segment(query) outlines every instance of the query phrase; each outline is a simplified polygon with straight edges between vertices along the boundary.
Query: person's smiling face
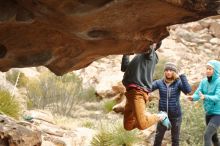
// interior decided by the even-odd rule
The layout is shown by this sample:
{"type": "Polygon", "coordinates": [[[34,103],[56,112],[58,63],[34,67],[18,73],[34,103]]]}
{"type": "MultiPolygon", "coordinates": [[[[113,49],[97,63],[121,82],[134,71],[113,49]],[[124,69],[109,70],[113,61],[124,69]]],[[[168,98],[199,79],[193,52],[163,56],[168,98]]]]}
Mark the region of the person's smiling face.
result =
{"type": "Polygon", "coordinates": [[[168,69],[164,71],[165,77],[168,79],[172,79],[174,75],[174,71],[172,70],[168,69]]]}

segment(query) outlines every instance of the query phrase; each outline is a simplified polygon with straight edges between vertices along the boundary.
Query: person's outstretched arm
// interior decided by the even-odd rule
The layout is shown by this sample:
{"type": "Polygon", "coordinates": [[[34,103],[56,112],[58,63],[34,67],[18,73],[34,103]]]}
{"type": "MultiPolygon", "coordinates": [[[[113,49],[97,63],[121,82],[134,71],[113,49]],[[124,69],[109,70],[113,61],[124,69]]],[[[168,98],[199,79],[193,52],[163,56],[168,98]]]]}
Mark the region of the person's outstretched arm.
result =
{"type": "Polygon", "coordinates": [[[158,82],[156,79],[154,82],[153,80],[151,91],[152,92],[158,89],[159,89],[158,82]]]}
{"type": "Polygon", "coordinates": [[[185,94],[189,94],[192,90],[190,84],[189,85],[188,81],[186,77],[186,75],[182,74],[180,75],[179,76],[181,81],[180,86],[180,90],[185,94]]]}
{"type": "Polygon", "coordinates": [[[156,56],[157,62],[158,60],[158,56],[157,56],[156,51],[158,49],[159,49],[162,43],[163,42],[160,42],[156,44],[155,43],[148,47],[150,48],[146,49],[146,53],[145,51],[144,53],[147,59],[149,59],[153,57],[155,54],[157,57],[156,56]]]}
{"type": "Polygon", "coordinates": [[[129,59],[129,55],[123,55],[121,65],[121,71],[124,72],[125,72],[127,68],[130,61],[129,59]]]}
{"type": "Polygon", "coordinates": [[[202,87],[202,83],[204,82],[201,81],[198,88],[197,89],[194,93],[192,97],[192,101],[198,101],[200,98],[200,94],[202,87]]]}

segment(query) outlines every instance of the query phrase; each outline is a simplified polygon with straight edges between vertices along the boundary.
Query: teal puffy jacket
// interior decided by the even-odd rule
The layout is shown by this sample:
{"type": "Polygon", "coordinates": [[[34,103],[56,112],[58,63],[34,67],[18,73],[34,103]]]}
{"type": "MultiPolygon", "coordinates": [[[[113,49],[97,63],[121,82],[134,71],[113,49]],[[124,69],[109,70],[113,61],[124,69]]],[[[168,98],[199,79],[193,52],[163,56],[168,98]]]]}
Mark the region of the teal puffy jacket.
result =
{"type": "Polygon", "coordinates": [[[208,62],[208,65],[212,66],[214,68],[214,72],[212,78],[210,82],[209,83],[207,78],[205,78],[201,81],[199,86],[193,95],[193,100],[196,101],[200,99],[199,93],[200,91],[203,95],[204,93],[205,98],[203,102],[203,104],[205,111],[207,115],[220,115],[220,77],[219,79],[220,71],[220,62],[215,60],[212,60],[208,62]]]}

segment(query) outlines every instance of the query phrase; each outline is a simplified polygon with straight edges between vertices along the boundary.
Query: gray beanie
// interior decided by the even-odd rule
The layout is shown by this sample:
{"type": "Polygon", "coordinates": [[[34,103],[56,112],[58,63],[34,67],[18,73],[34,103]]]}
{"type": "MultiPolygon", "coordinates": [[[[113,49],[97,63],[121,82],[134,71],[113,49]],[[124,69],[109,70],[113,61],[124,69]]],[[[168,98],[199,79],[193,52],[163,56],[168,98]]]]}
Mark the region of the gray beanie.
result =
{"type": "Polygon", "coordinates": [[[170,62],[167,62],[164,67],[164,71],[167,70],[171,70],[177,73],[178,72],[177,67],[174,63],[170,62]]]}

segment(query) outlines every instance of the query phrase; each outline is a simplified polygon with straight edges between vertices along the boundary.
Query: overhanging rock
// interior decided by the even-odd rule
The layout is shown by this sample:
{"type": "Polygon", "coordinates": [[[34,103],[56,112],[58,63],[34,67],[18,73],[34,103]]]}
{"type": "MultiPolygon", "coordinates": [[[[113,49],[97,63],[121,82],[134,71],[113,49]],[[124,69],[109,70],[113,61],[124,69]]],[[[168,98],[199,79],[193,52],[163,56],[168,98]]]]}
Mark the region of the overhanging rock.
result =
{"type": "Polygon", "coordinates": [[[53,72],[58,75],[62,75],[70,71],[79,69],[87,66],[95,60],[111,54],[120,54],[138,52],[143,52],[153,42],[157,42],[168,36],[167,26],[180,23],[184,23],[198,20],[210,16],[216,15],[220,5],[217,0],[62,0],[64,1],[56,0],[0,0],[0,71],[6,71],[11,68],[20,67],[25,67],[38,66],[42,65],[47,67],[53,72]]]}

